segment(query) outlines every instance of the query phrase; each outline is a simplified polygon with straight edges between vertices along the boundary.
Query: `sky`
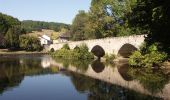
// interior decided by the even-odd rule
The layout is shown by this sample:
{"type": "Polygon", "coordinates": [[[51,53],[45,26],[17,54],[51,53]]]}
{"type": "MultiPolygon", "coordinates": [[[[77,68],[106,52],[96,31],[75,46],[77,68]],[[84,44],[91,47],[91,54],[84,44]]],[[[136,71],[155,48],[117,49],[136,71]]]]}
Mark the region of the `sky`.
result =
{"type": "Polygon", "coordinates": [[[71,24],[74,18],[80,9],[81,10],[89,11],[91,0],[0,0],[0,12],[5,14],[10,15],[16,18],[17,18],[22,21],[23,20],[34,20],[52,22],[60,22],[64,23],[71,24]]]}

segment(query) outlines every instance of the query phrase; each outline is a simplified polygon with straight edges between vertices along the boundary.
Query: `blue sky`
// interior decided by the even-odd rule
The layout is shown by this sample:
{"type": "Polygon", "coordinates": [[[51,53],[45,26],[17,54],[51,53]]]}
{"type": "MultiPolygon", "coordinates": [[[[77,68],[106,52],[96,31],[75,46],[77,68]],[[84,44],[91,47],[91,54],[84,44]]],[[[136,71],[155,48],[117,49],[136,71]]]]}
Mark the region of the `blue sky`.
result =
{"type": "Polygon", "coordinates": [[[90,6],[91,0],[0,0],[0,12],[10,15],[19,19],[20,20],[36,20],[52,22],[61,22],[71,24],[75,16],[78,12],[79,10],[83,10],[88,11],[90,6]]]}

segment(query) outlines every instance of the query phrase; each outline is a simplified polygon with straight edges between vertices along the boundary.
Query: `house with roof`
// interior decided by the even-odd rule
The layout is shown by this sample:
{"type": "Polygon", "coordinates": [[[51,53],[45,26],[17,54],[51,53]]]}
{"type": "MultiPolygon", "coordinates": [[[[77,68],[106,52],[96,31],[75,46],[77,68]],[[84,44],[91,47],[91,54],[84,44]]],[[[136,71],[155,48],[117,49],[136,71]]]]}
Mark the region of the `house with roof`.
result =
{"type": "Polygon", "coordinates": [[[59,43],[64,43],[69,41],[70,37],[71,37],[69,32],[65,32],[67,33],[63,33],[59,35],[57,40],[53,40],[53,42],[54,44],[59,43]]]}
{"type": "Polygon", "coordinates": [[[48,45],[52,44],[52,41],[50,37],[46,35],[43,35],[39,37],[41,45],[48,45]]]}

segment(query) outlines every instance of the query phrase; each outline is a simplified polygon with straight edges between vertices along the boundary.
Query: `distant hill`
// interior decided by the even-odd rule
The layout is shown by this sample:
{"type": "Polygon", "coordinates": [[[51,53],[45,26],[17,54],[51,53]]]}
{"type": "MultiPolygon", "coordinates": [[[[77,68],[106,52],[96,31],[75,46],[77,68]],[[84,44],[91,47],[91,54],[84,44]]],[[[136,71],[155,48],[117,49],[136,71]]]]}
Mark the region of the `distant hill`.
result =
{"type": "Polygon", "coordinates": [[[64,29],[62,28],[69,30],[70,29],[70,25],[69,24],[59,23],[51,22],[37,21],[27,20],[25,20],[21,22],[22,29],[23,27],[25,29],[27,33],[29,33],[33,31],[42,31],[42,29],[44,29],[53,30],[57,32],[61,31],[61,29],[64,29]]]}

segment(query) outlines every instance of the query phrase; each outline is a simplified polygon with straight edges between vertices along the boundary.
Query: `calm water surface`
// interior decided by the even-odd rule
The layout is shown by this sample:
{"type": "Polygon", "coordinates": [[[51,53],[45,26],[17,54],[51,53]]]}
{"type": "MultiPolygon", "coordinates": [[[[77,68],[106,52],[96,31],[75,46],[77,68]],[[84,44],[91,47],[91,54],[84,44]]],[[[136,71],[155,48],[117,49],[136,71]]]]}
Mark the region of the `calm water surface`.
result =
{"type": "Polygon", "coordinates": [[[155,100],[170,99],[170,87],[169,78],[168,74],[163,71],[145,71],[143,68],[142,70],[129,68],[126,63],[111,64],[103,63],[99,61],[70,61],[66,60],[54,59],[46,55],[41,56],[26,56],[4,57],[0,57],[0,100],[155,100]]]}

